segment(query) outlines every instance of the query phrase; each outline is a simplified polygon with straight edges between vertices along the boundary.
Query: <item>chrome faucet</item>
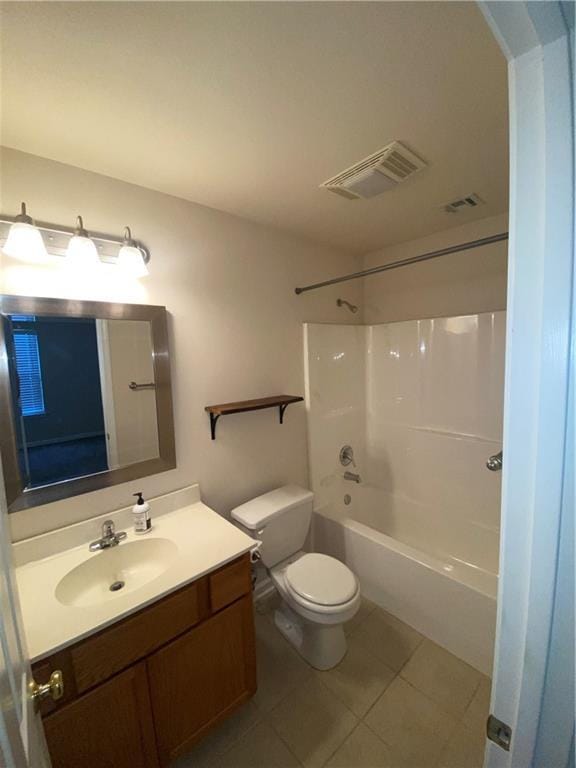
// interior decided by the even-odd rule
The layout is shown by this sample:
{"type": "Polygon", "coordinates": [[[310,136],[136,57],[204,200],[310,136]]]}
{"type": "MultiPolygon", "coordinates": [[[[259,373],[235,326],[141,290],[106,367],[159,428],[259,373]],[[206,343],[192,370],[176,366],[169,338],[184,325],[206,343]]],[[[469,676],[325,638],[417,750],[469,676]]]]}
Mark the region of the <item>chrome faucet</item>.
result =
{"type": "Polygon", "coordinates": [[[89,544],[89,551],[93,552],[117,546],[121,541],[127,537],[127,533],[125,531],[115,532],[115,526],[113,520],[106,520],[102,526],[102,535],[101,539],[94,541],[89,544]]]}
{"type": "Polygon", "coordinates": [[[346,471],[343,476],[345,480],[350,481],[357,483],[361,483],[361,479],[359,474],[348,471],[346,471]]]}

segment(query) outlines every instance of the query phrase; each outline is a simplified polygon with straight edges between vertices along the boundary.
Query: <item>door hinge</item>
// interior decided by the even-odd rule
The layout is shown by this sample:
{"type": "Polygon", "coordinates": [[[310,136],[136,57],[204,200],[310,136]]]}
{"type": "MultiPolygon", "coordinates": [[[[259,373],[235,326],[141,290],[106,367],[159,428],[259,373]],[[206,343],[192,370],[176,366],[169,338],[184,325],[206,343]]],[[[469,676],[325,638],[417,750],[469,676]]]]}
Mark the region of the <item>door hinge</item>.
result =
{"type": "Polygon", "coordinates": [[[511,727],[494,716],[495,715],[490,714],[487,720],[487,737],[503,749],[509,752],[511,744],[512,732],[511,727]]]}

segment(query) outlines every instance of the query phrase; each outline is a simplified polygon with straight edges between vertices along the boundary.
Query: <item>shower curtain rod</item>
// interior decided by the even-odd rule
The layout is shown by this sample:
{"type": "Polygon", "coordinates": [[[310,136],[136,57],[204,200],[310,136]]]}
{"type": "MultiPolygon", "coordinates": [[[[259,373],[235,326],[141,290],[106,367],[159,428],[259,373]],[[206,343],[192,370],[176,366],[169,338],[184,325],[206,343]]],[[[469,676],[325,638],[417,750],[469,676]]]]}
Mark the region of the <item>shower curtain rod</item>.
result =
{"type": "Polygon", "coordinates": [[[305,292],[348,281],[369,276],[393,269],[425,261],[439,257],[507,240],[509,236],[508,232],[502,233],[471,241],[457,245],[411,257],[357,272],[301,287],[294,288],[297,295],[305,292]]]}

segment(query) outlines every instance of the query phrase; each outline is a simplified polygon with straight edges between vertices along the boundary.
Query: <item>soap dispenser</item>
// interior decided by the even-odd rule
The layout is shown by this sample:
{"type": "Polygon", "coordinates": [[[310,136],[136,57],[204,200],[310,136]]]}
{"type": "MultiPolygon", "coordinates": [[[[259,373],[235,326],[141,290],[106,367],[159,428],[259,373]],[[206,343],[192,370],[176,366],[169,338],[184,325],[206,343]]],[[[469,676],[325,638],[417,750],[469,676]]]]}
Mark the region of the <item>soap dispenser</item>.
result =
{"type": "Polygon", "coordinates": [[[132,495],[137,496],[137,501],[132,510],[134,525],[134,532],[137,534],[144,534],[150,531],[152,526],[151,521],[149,504],[144,500],[142,492],[138,492],[132,495]]]}

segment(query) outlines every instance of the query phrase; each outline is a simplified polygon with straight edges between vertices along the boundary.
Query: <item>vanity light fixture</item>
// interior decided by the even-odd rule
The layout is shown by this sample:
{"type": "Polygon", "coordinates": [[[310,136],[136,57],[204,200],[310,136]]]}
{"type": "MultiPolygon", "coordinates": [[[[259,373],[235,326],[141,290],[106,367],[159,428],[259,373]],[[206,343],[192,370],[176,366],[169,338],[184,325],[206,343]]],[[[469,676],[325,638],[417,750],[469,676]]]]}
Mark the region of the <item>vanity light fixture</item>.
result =
{"type": "Polygon", "coordinates": [[[118,255],[118,266],[126,273],[134,277],[143,277],[148,275],[148,269],[142,252],[135,242],[132,238],[130,227],[126,226],[124,233],[124,240],[118,255]]]}
{"type": "Polygon", "coordinates": [[[75,228],[33,221],[26,211],[26,206],[23,202],[21,213],[17,216],[5,216],[0,213],[0,249],[10,257],[37,264],[43,262],[57,264],[52,257],[63,257],[71,268],[80,269],[96,269],[100,263],[119,266],[124,274],[134,279],[148,275],[147,265],[151,255],[142,243],[133,239],[130,228],[126,227],[123,237],[96,233],[89,234],[84,227],[82,217],[78,216],[75,228]]]}
{"type": "Polygon", "coordinates": [[[39,263],[48,259],[48,254],[40,231],[36,227],[31,217],[27,214],[25,202],[21,202],[21,213],[15,217],[14,222],[12,223],[3,249],[6,254],[14,258],[39,263]]]}
{"type": "Polygon", "coordinates": [[[100,262],[96,246],[84,227],[82,217],[78,216],[74,235],[72,236],[68,245],[67,252],[68,263],[76,267],[93,267],[99,264],[100,262]]]}

